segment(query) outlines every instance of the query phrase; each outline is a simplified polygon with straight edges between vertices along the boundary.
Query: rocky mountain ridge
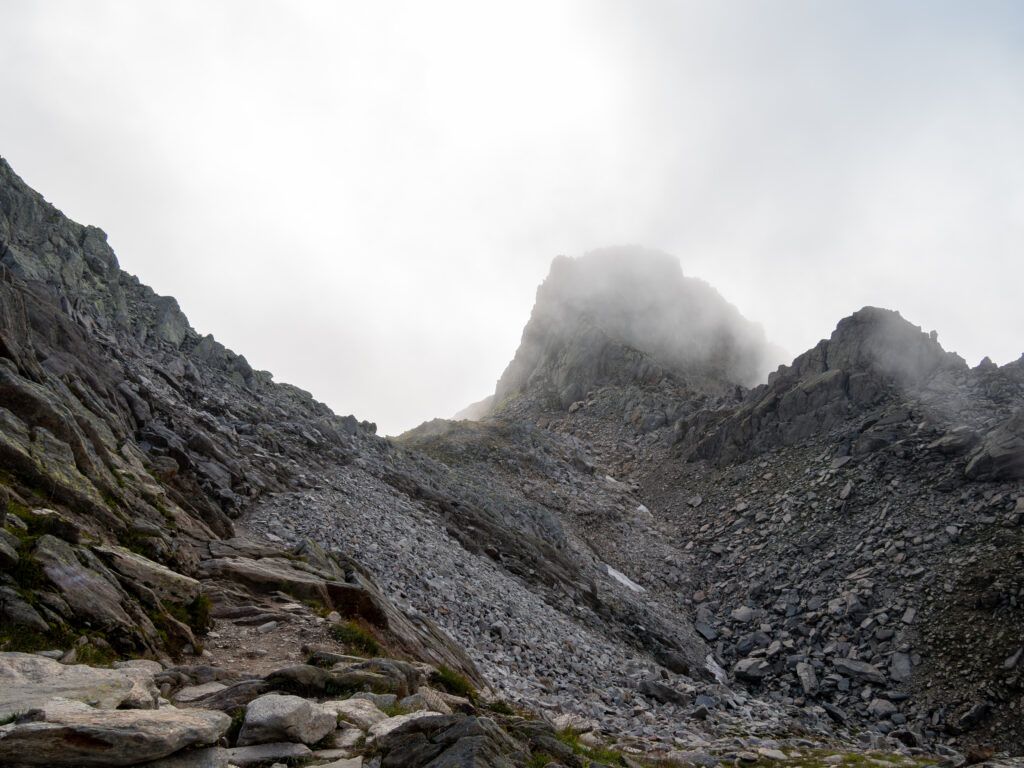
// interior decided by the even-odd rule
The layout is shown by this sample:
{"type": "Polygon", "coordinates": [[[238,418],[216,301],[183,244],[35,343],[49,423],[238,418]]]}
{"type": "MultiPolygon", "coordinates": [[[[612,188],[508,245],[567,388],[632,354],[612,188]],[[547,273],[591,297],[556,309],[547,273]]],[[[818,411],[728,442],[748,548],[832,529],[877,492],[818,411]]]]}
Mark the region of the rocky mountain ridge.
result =
{"type": "MultiPolygon", "coordinates": [[[[875,748],[906,764],[977,744],[1018,751],[1019,684],[1011,649],[1023,597],[1011,566],[972,582],[970,565],[1020,552],[1020,365],[971,369],[887,314],[865,310],[761,388],[744,389],[767,352],[759,332],[707,286],[690,281],[660,255],[643,254],[638,273],[627,268],[631,253],[604,252],[594,279],[586,261],[556,260],[539,312],[481,421],[431,422],[393,441],[377,437],[372,424],[336,415],[299,388],[283,385],[189,325],[177,304],[121,271],[101,231],[68,221],[0,161],[0,486],[6,510],[0,535],[0,672],[48,699],[35,709],[0,727],[0,754],[25,761],[26,745],[58,745],[88,734],[144,733],[174,765],[265,764],[285,759],[395,765],[563,765],[805,760],[875,748]],[[1000,636],[979,664],[963,663],[980,650],[961,634],[932,641],[951,649],[947,661],[890,628],[897,610],[941,617],[973,589],[987,607],[971,621],[1000,636]],[[39,651],[60,658],[62,669],[83,671],[81,661],[147,670],[159,695],[96,701],[92,682],[70,689],[39,687],[62,670],[37,662],[39,651]],[[905,589],[920,567],[948,598],[928,607],[905,589]],[[880,492],[898,475],[915,483],[913,501],[896,506],[880,492]],[[958,493],[956,536],[931,527],[958,493]],[[854,553],[826,555],[810,574],[808,555],[827,548],[825,534],[854,553]],[[933,569],[952,543],[967,544],[941,574],[933,569]],[[654,333],[647,322],[684,324],[688,334],[654,333]],[[864,330],[894,322],[880,348],[864,330]],[[393,741],[372,729],[390,713],[393,741]],[[371,703],[335,706],[340,691],[371,703]],[[228,719],[195,715],[194,709],[226,712],[228,719]],[[863,519],[886,534],[863,535],[863,519]],[[835,489],[842,505],[821,500],[835,489]]],[[[94,751],[48,749],[45,764],[132,764],[140,759],[94,746],[94,751]]]]}
{"type": "Polygon", "coordinates": [[[493,407],[491,419],[528,419],[591,448],[591,458],[616,477],[631,479],[630,498],[616,509],[563,514],[563,523],[589,532],[600,556],[662,600],[683,606],[724,667],[771,699],[822,711],[838,722],[859,721],[914,744],[945,734],[1019,745],[1017,717],[1021,703],[1018,648],[1021,635],[1020,585],[1015,572],[1022,556],[1021,520],[1024,437],[1020,427],[1024,359],[1000,368],[986,361],[974,369],[893,311],[866,308],[841,321],[832,336],[771,375],[766,385],[729,392],[683,385],[668,373],[641,380],[604,382],[567,407],[551,401],[543,386],[527,389],[493,407]]]}

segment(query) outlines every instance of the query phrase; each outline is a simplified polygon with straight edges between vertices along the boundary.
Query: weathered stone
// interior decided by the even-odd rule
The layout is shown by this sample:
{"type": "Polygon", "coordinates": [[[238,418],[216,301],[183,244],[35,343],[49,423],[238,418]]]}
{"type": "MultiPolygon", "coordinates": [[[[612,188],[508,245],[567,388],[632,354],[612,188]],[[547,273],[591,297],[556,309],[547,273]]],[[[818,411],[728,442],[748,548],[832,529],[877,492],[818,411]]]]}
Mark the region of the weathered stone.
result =
{"type": "Polygon", "coordinates": [[[244,722],[237,741],[238,746],[286,740],[314,744],[337,727],[336,715],[305,699],[296,696],[271,693],[262,696],[250,702],[247,708],[244,722]]]}
{"type": "Polygon", "coordinates": [[[227,686],[220,682],[212,681],[201,685],[184,687],[174,693],[173,700],[176,703],[190,703],[208,696],[225,690],[227,686]]]}
{"type": "Polygon", "coordinates": [[[96,622],[101,626],[108,628],[134,629],[135,624],[122,607],[122,595],[116,587],[96,572],[82,565],[71,546],[63,540],[47,534],[40,538],[33,552],[33,557],[41,564],[48,579],[57,587],[62,597],[76,614],[96,622]]]}
{"type": "Polygon", "coordinates": [[[235,581],[255,590],[268,592],[283,591],[297,598],[316,600],[327,607],[331,604],[325,580],[293,567],[289,561],[278,558],[262,558],[258,560],[245,557],[224,557],[204,561],[201,565],[200,574],[207,578],[219,578],[235,581]]]}
{"type": "Polygon", "coordinates": [[[362,755],[350,758],[344,758],[327,763],[320,764],[317,768],[362,768],[363,762],[362,755]]]}
{"type": "Polygon", "coordinates": [[[733,610],[730,614],[733,620],[742,623],[747,623],[753,620],[755,613],[753,609],[748,606],[742,606],[733,610]]]}
{"type": "Polygon", "coordinates": [[[796,666],[796,674],[806,695],[813,695],[817,692],[818,686],[818,680],[813,666],[804,662],[798,662],[796,666]]]}
{"type": "Polygon", "coordinates": [[[168,757],[145,764],[146,768],[227,768],[229,764],[229,751],[221,747],[208,747],[202,748],[188,749],[175,753],[168,757]]]}
{"type": "Polygon", "coordinates": [[[645,680],[640,682],[638,689],[640,693],[649,698],[664,704],[674,704],[680,706],[688,706],[690,703],[690,697],[675,689],[656,680],[645,680]]]}
{"type": "Polygon", "coordinates": [[[307,745],[288,742],[279,742],[232,748],[227,750],[230,764],[242,768],[248,768],[256,766],[264,766],[276,761],[302,760],[311,757],[313,753],[307,745]]]}
{"type": "Polygon", "coordinates": [[[221,689],[205,695],[190,702],[190,706],[198,708],[214,709],[226,712],[231,712],[241,707],[246,707],[248,703],[271,690],[270,684],[262,680],[244,680],[228,685],[221,689]]]}
{"type": "Polygon", "coordinates": [[[745,658],[736,663],[733,670],[734,675],[739,679],[749,682],[760,682],[767,676],[770,670],[770,666],[764,659],[756,658],[745,658]]]}
{"type": "Polygon", "coordinates": [[[428,711],[419,711],[415,712],[389,717],[384,720],[374,724],[369,729],[369,739],[378,739],[383,737],[395,730],[409,723],[428,718],[442,716],[441,713],[428,711]]]}
{"type": "Polygon", "coordinates": [[[119,707],[156,708],[158,694],[151,674],[139,669],[110,669],[94,668],[83,665],[65,665],[39,655],[9,652],[0,654],[0,718],[42,706],[51,699],[58,698],[80,701],[104,709],[113,709],[119,707]]]}
{"type": "Polygon", "coordinates": [[[321,705],[324,709],[333,713],[340,719],[350,723],[365,731],[375,724],[387,719],[387,715],[381,711],[371,702],[364,699],[353,698],[345,700],[325,701],[321,705]]]}
{"type": "Polygon", "coordinates": [[[868,663],[857,660],[845,658],[836,658],[833,662],[836,671],[849,677],[866,682],[877,684],[884,684],[886,680],[885,675],[876,667],[868,663]]]}
{"type": "Polygon", "coordinates": [[[95,709],[80,702],[56,698],[41,710],[42,720],[19,723],[0,732],[0,762],[45,766],[113,766],[132,765],[161,758],[191,746],[212,744],[225,733],[230,724],[230,718],[225,713],[169,708],[158,710],[123,710],[95,709]]]}
{"type": "Polygon", "coordinates": [[[875,698],[868,706],[868,712],[872,715],[878,718],[884,718],[889,716],[898,711],[897,707],[891,702],[885,699],[875,698]]]}
{"type": "Polygon", "coordinates": [[[107,563],[117,573],[152,590],[160,599],[182,604],[189,604],[199,597],[202,588],[197,580],[176,572],[141,555],[121,547],[110,545],[99,545],[92,547],[107,563]]]}
{"type": "Polygon", "coordinates": [[[911,679],[912,673],[912,662],[909,654],[901,652],[895,652],[891,658],[889,668],[889,675],[892,680],[896,682],[904,682],[911,679]]]}
{"type": "Polygon", "coordinates": [[[421,686],[415,693],[400,700],[399,705],[404,709],[410,711],[427,710],[439,712],[443,714],[451,714],[454,710],[441,693],[425,686],[421,686]]]}
{"type": "Polygon", "coordinates": [[[138,669],[153,675],[156,675],[164,671],[164,665],[157,661],[149,659],[129,659],[125,660],[115,661],[111,666],[116,669],[138,669]]]}
{"type": "Polygon", "coordinates": [[[1024,407],[1004,423],[984,437],[978,448],[971,457],[965,469],[966,477],[975,480],[1003,480],[1024,478],[1024,407]]]}

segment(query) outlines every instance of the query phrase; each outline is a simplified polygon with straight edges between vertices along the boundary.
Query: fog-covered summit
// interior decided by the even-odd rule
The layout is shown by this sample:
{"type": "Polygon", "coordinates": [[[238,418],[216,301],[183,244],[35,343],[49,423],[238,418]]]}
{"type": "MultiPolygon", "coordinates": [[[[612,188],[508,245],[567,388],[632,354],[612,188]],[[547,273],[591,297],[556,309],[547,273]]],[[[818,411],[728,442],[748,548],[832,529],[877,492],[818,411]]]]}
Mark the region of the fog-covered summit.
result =
{"type": "Polygon", "coordinates": [[[548,276],[538,289],[536,302],[515,356],[497,384],[496,401],[529,390],[547,393],[567,405],[593,387],[607,384],[654,383],[667,375],[696,387],[714,389],[734,385],[751,386],[763,380],[775,361],[761,326],[747,320],[707,282],[684,275],[678,259],[662,252],[634,247],[617,247],[593,251],[575,259],[559,255],[553,262],[548,276]]]}

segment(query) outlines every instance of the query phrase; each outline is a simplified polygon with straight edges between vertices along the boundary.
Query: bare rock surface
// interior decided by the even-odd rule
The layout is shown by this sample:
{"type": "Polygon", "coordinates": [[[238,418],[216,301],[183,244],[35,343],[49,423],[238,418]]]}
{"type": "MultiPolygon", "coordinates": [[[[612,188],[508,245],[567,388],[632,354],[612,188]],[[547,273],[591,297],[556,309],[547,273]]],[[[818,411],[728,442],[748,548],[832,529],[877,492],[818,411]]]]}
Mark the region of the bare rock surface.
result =
{"type": "Polygon", "coordinates": [[[85,765],[110,766],[132,765],[163,757],[190,746],[213,744],[230,726],[230,717],[222,713],[171,708],[158,710],[123,710],[95,709],[81,702],[57,699],[49,702],[42,710],[41,718],[2,727],[0,731],[0,761],[14,765],[67,766],[85,765]]]}
{"type": "Polygon", "coordinates": [[[238,746],[248,746],[254,744],[281,741],[290,741],[313,744],[321,740],[337,727],[337,718],[335,714],[317,705],[297,696],[272,693],[259,697],[248,704],[243,725],[238,737],[238,746]]]}
{"type": "Polygon", "coordinates": [[[1003,760],[1024,750],[1020,713],[1022,612],[1024,362],[970,367],[896,312],[867,306],[840,321],[831,335],[759,384],[773,353],[757,326],[665,255],[622,248],[554,262],[517,352],[492,396],[473,407],[474,421],[431,421],[397,439],[379,439],[371,423],[340,415],[191,327],[179,306],[121,270],[103,231],[71,222],[0,162],[0,645],[3,662],[12,683],[0,692],[8,716],[32,710],[0,728],[0,747],[18,758],[98,764],[267,765],[279,760],[364,760],[368,766],[598,766],[604,745],[614,745],[619,762],[665,759],[694,764],[871,760],[902,766],[941,757],[952,765],[1003,760]],[[223,722],[231,717],[262,737],[281,741],[243,746],[223,722]],[[305,743],[340,715],[346,725],[312,750],[305,743]]]}
{"type": "Polygon", "coordinates": [[[67,665],[33,654],[0,652],[0,718],[6,718],[39,707],[56,698],[79,701],[103,709],[129,708],[152,709],[156,707],[158,693],[151,673],[131,668],[116,670],[90,667],[85,665],[67,665]]]}

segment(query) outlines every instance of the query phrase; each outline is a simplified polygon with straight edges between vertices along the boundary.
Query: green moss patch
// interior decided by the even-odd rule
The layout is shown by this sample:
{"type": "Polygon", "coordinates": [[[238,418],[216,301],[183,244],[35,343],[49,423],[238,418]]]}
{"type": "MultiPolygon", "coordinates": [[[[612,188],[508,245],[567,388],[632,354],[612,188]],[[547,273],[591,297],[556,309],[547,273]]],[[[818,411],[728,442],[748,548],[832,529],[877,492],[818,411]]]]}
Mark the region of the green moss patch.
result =
{"type": "Polygon", "coordinates": [[[477,695],[475,687],[472,684],[465,676],[442,664],[431,678],[431,682],[452,694],[475,700],[477,695]]]}
{"type": "Polygon", "coordinates": [[[329,630],[330,636],[354,653],[359,653],[369,656],[376,656],[380,654],[381,646],[379,642],[369,629],[356,621],[348,621],[332,625],[329,630]]]}

